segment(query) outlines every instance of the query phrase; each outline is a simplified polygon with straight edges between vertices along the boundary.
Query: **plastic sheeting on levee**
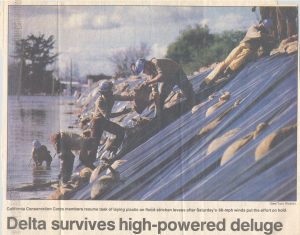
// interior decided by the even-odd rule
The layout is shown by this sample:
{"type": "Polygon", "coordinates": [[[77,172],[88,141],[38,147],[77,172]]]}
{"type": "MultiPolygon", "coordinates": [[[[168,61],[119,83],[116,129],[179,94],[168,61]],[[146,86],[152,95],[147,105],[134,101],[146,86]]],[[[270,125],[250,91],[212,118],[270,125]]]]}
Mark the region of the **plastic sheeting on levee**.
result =
{"type": "MultiPolygon", "coordinates": [[[[118,169],[124,181],[116,188],[99,199],[136,200],[296,200],[296,136],[292,135],[273,149],[262,159],[255,162],[254,152],[258,144],[269,134],[279,129],[297,121],[297,55],[289,56],[275,56],[261,59],[253,63],[248,64],[239,74],[221,90],[231,92],[231,99],[209,116],[205,117],[206,109],[216,103],[217,99],[211,100],[193,114],[188,112],[123,157],[127,162],[118,169]],[[262,122],[268,122],[269,126],[259,135],[235,153],[231,160],[220,167],[220,160],[225,150],[230,144],[254,131],[257,125],[262,122]],[[241,100],[240,104],[225,115],[219,124],[202,138],[193,141],[193,137],[204,127],[230,108],[239,99],[241,100]],[[239,128],[235,135],[222,146],[214,152],[207,154],[207,147],[213,140],[227,132],[239,128]]],[[[91,185],[87,185],[73,195],[71,199],[89,199],[90,195],[91,185]]],[[[194,88],[198,87],[202,79],[206,76],[207,72],[192,78],[194,88]]]]}

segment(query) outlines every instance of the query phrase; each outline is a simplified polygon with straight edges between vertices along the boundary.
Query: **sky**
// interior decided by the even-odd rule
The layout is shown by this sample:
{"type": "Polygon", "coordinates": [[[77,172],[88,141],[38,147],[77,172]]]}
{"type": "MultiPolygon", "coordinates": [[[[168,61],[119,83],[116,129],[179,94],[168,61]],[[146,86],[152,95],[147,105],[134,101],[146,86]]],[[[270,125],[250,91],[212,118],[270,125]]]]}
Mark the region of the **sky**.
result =
{"type": "Polygon", "coordinates": [[[60,54],[58,58],[57,64],[61,71],[65,71],[71,60],[77,66],[82,78],[88,74],[97,74],[102,73],[109,74],[113,74],[114,68],[108,58],[113,54],[129,47],[135,47],[139,46],[141,42],[147,43],[151,49],[151,57],[161,58],[165,56],[168,45],[176,40],[182,30],[186,29],[187,26],[192,26],[197,24],[204,25],[208,25],[212,32],[221,32],[225,30],[245,30],[252,24],[257,22],[257,16],[252,12],[250,7],[181,7],[159,6],[9,6],[9,55],[13,54],[14,40],[24,38],[31,33],[36,35],[43,34],[47,36],[54,35],[56,42],[56,51],[60,54]]]}

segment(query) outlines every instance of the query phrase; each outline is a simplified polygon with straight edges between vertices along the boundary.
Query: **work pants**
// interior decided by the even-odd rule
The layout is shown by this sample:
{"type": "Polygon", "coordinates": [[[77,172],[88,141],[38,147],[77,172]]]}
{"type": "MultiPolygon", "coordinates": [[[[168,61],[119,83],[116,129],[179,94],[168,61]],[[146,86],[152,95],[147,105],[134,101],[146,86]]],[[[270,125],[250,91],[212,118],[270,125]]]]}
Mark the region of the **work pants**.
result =
{"type": "Polygon", "coordinates": [[[278,28],[280,42],[281,41],[286,38],[292,36],[297,33],[297,24],[296,20],[297,16],[297,8],[295,7],[277,7],[277,12],[278,24],[277,26],[278,28]]]}
{"type": "Polygon", "coordinates": [[[235,48],[234,48],[224,61],[220,62],[206,78],[205,80],[208,84],[209,83],[215,79],[216,79],[218,75],[222,72],[224,72],[226,68],[230,68],[233,72],[238,70],[242,66],[253,57],[254,51],[245,43],[241,43],[235,48]]]}
{"type": "Polygon", "coordinates": [[[112,151],[116,151],[119,148],[123,141],[125,135],[125,131],[124,128],[117,124],[108,120],[103,117],[99,118],[96,118],[92,120],[92,126],[91,131],[92,129],[92,137],[96,139],[97,144],[99,144],[99,142],[103,133],[103,131],[106,131],[115,135],[116,137],[114,143],[112,147],[112,151]]]}
{"type": "Polygon", "coordinates": [[[72,173],[73,171],[74,159],[75,157],[73,153],[69,150],[70,151],[66,151],[62,152],[61,157],[60,155],[61,160],[60,165],[60,178],[63,184],[66,184],[71,178],[72,173]]]}
{"type": "Polygon", "coordinates": [[[93,169],[96,167],[92,164],[95,162],[96,158],[97,151],[98,145],[96,138],[86,138],[84,140],[80,150],[79,158],[82,163],[87,167],[93,169]]]}

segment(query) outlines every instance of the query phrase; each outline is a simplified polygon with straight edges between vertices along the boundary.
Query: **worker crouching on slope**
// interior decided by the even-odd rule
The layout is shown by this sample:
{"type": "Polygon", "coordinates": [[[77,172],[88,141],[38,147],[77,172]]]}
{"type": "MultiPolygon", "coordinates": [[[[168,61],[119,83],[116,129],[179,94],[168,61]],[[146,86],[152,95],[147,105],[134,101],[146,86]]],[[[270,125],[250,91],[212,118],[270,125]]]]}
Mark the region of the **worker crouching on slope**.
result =
{"type": "Polygon", "coordinates": [[[160,116],[163,109],[164,103],[166,99],[172,90],[175,85],[179,86],[183,93],[187,99],[191,108],[195,103],[195,93],[191,84],[182,68],[179,64],[174,61],[170,59],[158,59],[154,58],[149,61],[141,58],[136,61],[136,63],[131,65],[131,69],[134,74],[138,75],[141,73],[148,75],[148,79],[146,80],[145,85],[152,86],[152,95],[155,101],[156,111],[156,116],[160,116]],[[161,84],[161,93],[158,92],[158,82],[162,83],[161,84]]]}
{"type": "Polygon", "coordinates": [[[96,169],[93,163],[96,159],[97,143],[94,138],[89,138],[83,137],[75,133],[61,131],[51,136],[51,143],[53,144],[56,151],[61,161],[60,164],[60,169],[59,178],[65,186],[70,179],[72,174],[75,156],[71,151],[80,151],[79,158],[82,163],[86,166],[92,169],[96,169]]]}
{"type": "Polygon", "coordinates": [[[237,47],[232,50],[232,51],[223,62],[219,63],[213,71],[205,78],[203,82],[199,87],[203,89],[212,83],[222,72],[223,74],[221,75],[230,79],[242,66],[256,57],[259,48],[261,47],[266,50],[270,50],[271,49],[270,45],[274,43],[274,39],[271,35],[273,24],[272,19],[265,19],[258,25],[254,25],[249,28],[244,38],[237,47]]]}
{"type": "Polygon", "coordinates": [[[123,111],[115,113],[111,113],[114,105],[115,101],[134,101],[134,95],[121,95],[113,94],[113,83],[109,81],[104,81],[99,84],[99,96],[95,104],[95,108],[92,119],[91,124],[91,136],[95,138],[98,144],[99,143],[104,130],[116,136],[114,142],[108,150],[112,153],[111,159],[112,157],[113,159],[123,141],[125,134],[124,128],[114,122],[110,121],[110,119],[130,112],[130,110],[125,107],[123,111]]]}
{"type": "Polygon", "coordinates": [[[50,167],[52,160],[52,158],[49,151],[48,151],[46,146],[41,144],[38,140],[34,140],[32,143],[33,146],[32,151],[32,159],[34,162],[36,166],[36,167],[41,166],[44,161],[46,161],[46,166],[49,167],[50,167]]]}

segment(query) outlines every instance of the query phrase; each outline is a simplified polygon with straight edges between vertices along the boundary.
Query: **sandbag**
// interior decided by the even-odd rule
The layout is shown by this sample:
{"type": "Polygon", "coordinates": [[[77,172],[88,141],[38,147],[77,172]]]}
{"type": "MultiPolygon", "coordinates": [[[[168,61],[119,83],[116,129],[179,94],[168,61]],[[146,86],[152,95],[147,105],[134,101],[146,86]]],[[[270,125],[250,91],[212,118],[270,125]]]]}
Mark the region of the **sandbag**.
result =
{"type": "Polygon", "coordinates": [[[279,129],[279,130],[272,133],[263,139],[257,147],[255,153],[255,161],[257,161],[264,157],[268,151],[275,147],[277,145],[290,135],[297,132],[297,126],[295,123],[294,125],[288,126],[284,128],[279,129]]]}
{"type": "Polygon", "coordinates": [[[225,92],[219,99],[219,101],[215,104],[207,109],[206,116],[207,117],[211,115],[212,114],[230,99],[230,95],[231,96],[229,92],[225,92]]]}
{"type": "Polygon", "coordinates": [[[91,190],[91,199],[96,199],[105,193],[110,191],[112,189],[119,183],[120,179],[120,174],[112,168],[110,168],[110,173],[107,175],[102,176],[96,181],[94,183],[91,190]]]}
{"type": "Polygon", "coordinates": [[[207,151],[207,155],[212,153],[217,150],[233,137],[233,136],[237,134],[240,129],[241,128],[236,128],[234,129],[229,131],[225,133],[221,136],[213,140],[209,145],[207,151]]]}
{"type": "Polygon", "coordinates": [[[255,139],[256,139],[257,136],[261,134],[263,130],[268,127],[268,123],[264,123],[264,122],[257,125],[256,130],[250,133],[246,136],[240,139],[239,139],[230,145],[225,151],[222,157],[220,164],[221,166],[223,165],[231,159],[237,152],[239,150],[251,141],[255,139]]]}
{"type": "Polygon", "coordinates": [[[281,41],[280,46],[279,44],[278,48],[272,50],[270,54],[271,55],[282,54],[286,54],[284,53],[290,54],[294,53],[298,51],[298,35],[294,35],[290,37],[281,41]]]}
{"type": "Polygon", "coordinates": [[[197,138],[202,138],[203,136],[207,134],[218,126],[222,121],[224,117],[225,117],[230,113],[240,104],[241,100],[239,99],[237,100],[236,100],[234,104],[226,110],[223,112],[216,118],[212,121],[210,122],[199,131],[197,135],[199,137],[197,138]]]}
{"type": "Polygon", "coordinates": [[[221,159],[220,165],[222,166],[223,165],[231,159],[236,153],[236,152],[248,143],[253,139],[253,135],[251,134],[249,134],[249,135],[236,141],[227,148],[224,153],[221,159]]]}
{"type": "Polygon", "coordinates": [[[47,197],[48,200],[58,200],[62,199],[62,196],[64,195],[61,194],[59,189],[56,190],[47,197]]]}
{"type": "Polygon", "coordinates": [[[72,192],[72,189],[68,188],[66,188],[61,186],[51,194],[49,195],[47,199],[52,200],[58,200],[65,199],[65,198],[67,195],[68,194],[72,192]]]}
{"type": "Polygon", "coordinates": [[[289,54],[296,53],[298,50],[298,41],[293,41],[295,42],[291,42],[286,49],[286,53],[289,54]]]}
{"type": "Polygon", "coordinates": [[[88,181],[92,173],[92,169],[88,167],[83,168],[79,173],[79,176],[85,180],[86,180],[88,181]]]}

